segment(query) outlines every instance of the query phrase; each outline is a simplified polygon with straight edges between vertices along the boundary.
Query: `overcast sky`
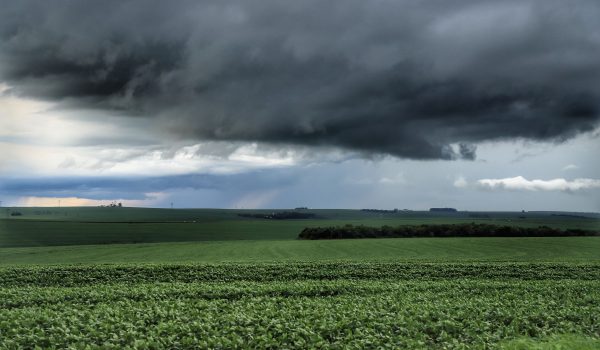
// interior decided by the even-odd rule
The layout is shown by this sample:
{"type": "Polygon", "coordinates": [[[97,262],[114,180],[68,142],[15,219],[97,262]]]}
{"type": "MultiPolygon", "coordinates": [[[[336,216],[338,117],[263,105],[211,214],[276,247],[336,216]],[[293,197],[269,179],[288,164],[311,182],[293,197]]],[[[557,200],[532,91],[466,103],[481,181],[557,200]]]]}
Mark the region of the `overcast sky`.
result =
{"type": "Polygon", "coordinates": [[[0,20],[0,199],[3,205],[93,205],[115,202],[138,206],[253,208],[423,208],[446,206],[469,210],[545,210],[600,211],[600,2],[593,0],[562,1],[556,0],[301,1],[251,0],[227,1],[20,1],[1,1],[0,20]]]}

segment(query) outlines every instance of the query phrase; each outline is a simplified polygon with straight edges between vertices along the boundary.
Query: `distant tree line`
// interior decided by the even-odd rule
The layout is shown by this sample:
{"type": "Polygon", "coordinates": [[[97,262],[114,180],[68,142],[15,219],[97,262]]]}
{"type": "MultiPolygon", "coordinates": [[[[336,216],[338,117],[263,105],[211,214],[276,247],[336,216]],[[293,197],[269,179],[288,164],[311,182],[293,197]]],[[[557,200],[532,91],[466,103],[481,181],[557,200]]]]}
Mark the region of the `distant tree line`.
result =
{"type": "Polygon", "coordinates": [[[396,213],[400,211],[397,208],[392,210],[374,209],[361,209],[361,211],[366,212],[383,213],[396,213]]]}
{"type": "Polygon", "coordinates": [[[239,213],[238,216],[243,217],[261,219],[272,219],[276,220],[295,219],[306,219],[315,218],[316,214],[304,212],[299,212],[285,211],[283,212],[275,212],[266,214],[264,213],[239,213]]]}
{"type": "Polygon", "coordinates": [[[574,236],[600,236],[600,232],[578,229],[569,229],[563,230],[552,228],[545,226],[529,227],[500,226],[487,224],[466,223],[464,224],[445,224],[433,225],[399,226],[393,227],[389,226],[373,227],[348,225],[333,227],[312,227],[306,228],[299,234],[298,238],[307,240],[330,239],[384,238],[407,238],[430,237],[551,237],[574,236]]]}
{"type": "Polygon", "coordinates": [[[429,211],[432,212],[457,212],[457,209],[453,208],[430,208],[429,211]]]}
{"type": "Polygon", "coordinates": [[[468,216],[472,218],[490,218],[492,217],[488,214],[484,214],[477,213],[473,214],[469,214],[468,216]]]}
{"type": "Polygon", "coordinates": [[[550,215],[552,216],[561,217],[578,218],[590,219],[590,217],[581,215],[565,214],[554,214],[554,213],[550,215]]]}

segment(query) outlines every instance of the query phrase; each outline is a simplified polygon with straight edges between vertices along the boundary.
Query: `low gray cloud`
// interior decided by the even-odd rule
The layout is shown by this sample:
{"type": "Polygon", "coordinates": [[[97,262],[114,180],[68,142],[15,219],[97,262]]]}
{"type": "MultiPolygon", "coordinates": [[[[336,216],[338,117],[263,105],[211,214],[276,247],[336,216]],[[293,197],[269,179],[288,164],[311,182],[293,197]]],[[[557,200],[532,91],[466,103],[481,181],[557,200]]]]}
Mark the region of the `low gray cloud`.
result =
{"type": "Polygon", "coordinates": [[[535,179],[529,180],[521,176],[516,177],[497,179],[482,179],[477,181],[477,184],[480,188],[490,190],[502,190],[525,191],[558,191],[571,192],[598,189],[600,188],[600,179],[579,178],[570,181],[563,178],[559,178],[548,180],[535,179]]]}
{"type": "Polygon", "coordinates": [[[88,2],[25,0],[4,3],[0,16],[0,80],[11,86],[14,94],[59,102],[64,106],[93,108],[130,116],[143,130],[161,131],[175,139],[221,140],[338,147],[365,153],[385,154],[414,159],[475,159],[477,143],[490,140],[521,139],[562,141],[598,127],[600,92],[600,4],[593,0],[578,0],[575,5],[556,0],[499,1],[350,1],[338,2],[306,1],[294,3],[275,1],[180,1],[173,3],[140,0],[88,2]]]}

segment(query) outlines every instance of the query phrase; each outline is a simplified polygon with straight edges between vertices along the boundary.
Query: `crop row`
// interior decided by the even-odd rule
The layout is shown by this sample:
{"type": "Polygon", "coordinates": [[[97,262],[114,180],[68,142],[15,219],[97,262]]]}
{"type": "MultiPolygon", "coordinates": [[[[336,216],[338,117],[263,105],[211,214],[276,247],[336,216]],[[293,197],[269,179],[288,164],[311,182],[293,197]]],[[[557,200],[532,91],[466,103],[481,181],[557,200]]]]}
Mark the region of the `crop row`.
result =
{"type": "Polygon", "coordinates": [[[365,280],[244,282],[223,283],[219,282],[188,283],[95,285],[75,287],[18,287],[0,288],[0,348],[97,348],[112,349],[143,348],[222,348],[327,348],[340,349],[391,348],[494,348],[506,340],[523,337],[541,338],[565,333],[600,339],[600,282],[568,280],[556,281],[506,281],[441,279],[432,281],[373,281],[365,280]]]}
{"type": "Polygon", "coordinates": [[[140,283],[215,282],[252,281],[257,282],[311,280],[336,280],[343,279],[366,280],[426,280],[458,278],[509,280],[560,280],[564,279],[600,281],[600,264],[594,263],[476,263],[368,263],[331,262],[313,263],[299,263],[271,264],[266,263],[254,264],[227,264],[149,265],[107,265],[7,267],[0,268],[0,286],[71,286],[124,283],[136,284],[140,283]]]}
{"type": "MultiPolygon", "coordinates": [[[[552,281],[513,281],[509,282],[465,279],[454,280],[454,279],[430,281],[367,281],[347,280],[325,281],[257,282],[219,282],[185,283],[127,284],[96,285],[75,287],[18,287],[0,288],[0,309],[10,309],[45,305],[48,308],[54,308],[64,303],[89,305],[127,300],[144,301],[153,301],[171,299],[183,300],[196,299],[214,300],[218,299],[237,300],[247,298],[270,297],[307,297],[311,298],[347,295],[373,295],[393,292],[398,294],[407,293],[429,293],[462,295],[468,294],[473,296],[483,294],[490,296],[519,291],[525,293],[544,293],[551,290],[556,297],[571,298],[573,292],[580,293],[584,299],[597,294],[592,290],[598,286],[599,281],[574,281],[570,280],[552,281]]],[[[592,304],[600,305],[600,300],[587,300],[592,304]]]]}
{"type": "Polygon", "coordinates": [[[5,267],[0,269],[0,349],[40,348],[49,349],[113,349],[212,348],[216,349],[259,348],[275,349],[298,348],[364,349],[369,348],[438,348],[443,349],[480,348],[496,348],[512,339],[555,339],[557,335],[570,334],[594,341],[600,340],[600,265],[567,263],[339,263],[324,263],[173,265],[137,265],[5,267]]]}

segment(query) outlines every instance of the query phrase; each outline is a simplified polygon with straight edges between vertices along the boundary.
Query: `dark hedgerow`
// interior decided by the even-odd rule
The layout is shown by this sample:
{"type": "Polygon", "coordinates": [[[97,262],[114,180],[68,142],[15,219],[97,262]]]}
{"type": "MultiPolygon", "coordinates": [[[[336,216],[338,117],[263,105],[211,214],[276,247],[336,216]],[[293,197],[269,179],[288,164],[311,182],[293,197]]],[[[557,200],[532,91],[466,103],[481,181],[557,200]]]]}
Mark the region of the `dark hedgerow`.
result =
{"type": "Polygon", "coordinates": [[[238,216],[241,217],[259,219],[284,220],[291,219],[309,219],[316,218],[316,215],[314,213],[296,212],[284,211],[286,212],[275,212],[267,214],[261,213],[239,213],[238,216]]]}
{"type": "Polygon", "coordinates": [[[545,226],[531,227],[502,226],[486,224],[467,223],[463,224],[447,224],[431,225],[399,226],[393,227],[389,226],[375,227],[349,225],[333,227],[309,227],[304,229],[298,236],[299,239],[315,240],[322,239],[346,239],[369,238],[409,238],[432,237],[557,237],[580,236],[600,236],[600,232],[580,229],[570,229],[562,230],[545,226]]]}

